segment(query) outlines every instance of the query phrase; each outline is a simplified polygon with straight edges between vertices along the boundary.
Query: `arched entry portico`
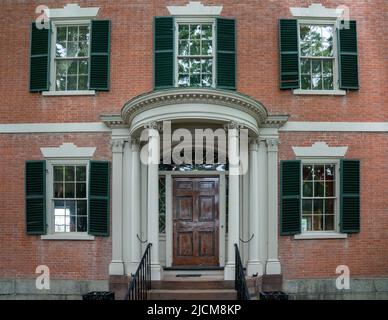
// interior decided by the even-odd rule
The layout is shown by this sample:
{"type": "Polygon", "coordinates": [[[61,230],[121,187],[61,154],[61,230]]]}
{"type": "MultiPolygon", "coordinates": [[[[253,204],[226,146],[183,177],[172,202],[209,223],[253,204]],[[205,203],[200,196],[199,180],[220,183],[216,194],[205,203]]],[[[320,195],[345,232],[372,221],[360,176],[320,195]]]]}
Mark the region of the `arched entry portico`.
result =
{"type": "MultiPolygon", "coordinates": [[[[171,262],[171,248],[173,244],[171,227],[166,218],[166,246],[164,250],[160,245],[159,224],[159,192],[158,188],[159,172],[157,164],[143,165],[140,160],[142,144],[138,143],[144,129],[148,127],[147,141],[143,142],[148,151],[159,154],[165,150],[163,132],[159,133],[162,122],[169,121],[174,127],[187,128],[227,128],[228,151],[239,150],[241,146],[240,129],[245,129],[249,138],[249,159],[248,171],[244,178],[239,175],[231,174],[228,180],[229,197],[227,206],[225,196],[219,197],[222,202],[218,208],[224,215],[228,215],[229,225],[227,240],[219,238],[220,251],[224,256],[220,255],[219,264],[225,268],[225,279],[229,280],[234,279],[234,243],[240,244],[240,238],[252,238],[246,254],[248,273],[255,274],[280,274],[281,270],[278,258],[277,237],[277,205],[278,201],[277,188],[277,156],[278,128],[286,122],[287,116],[269,115],[263,105],[250,97],[230,91],[207,89],[170,89],[141,95],[124,104],[121,115],[106,115],[101,118],[112,130],[113,161],[112,188],[112,261],[110,265],[110,274],[123,274],[133,272],[141,258],[142,246],[141,240],[152,243],[152,275],[155,280],[162,278],[162,270],[161,261],[171,262]],[[246,237],[241,233],[243,221],[246,225],[246,237]]],[[[203,173],[193,172],[191,176],[207,176],[203,173]]]]}

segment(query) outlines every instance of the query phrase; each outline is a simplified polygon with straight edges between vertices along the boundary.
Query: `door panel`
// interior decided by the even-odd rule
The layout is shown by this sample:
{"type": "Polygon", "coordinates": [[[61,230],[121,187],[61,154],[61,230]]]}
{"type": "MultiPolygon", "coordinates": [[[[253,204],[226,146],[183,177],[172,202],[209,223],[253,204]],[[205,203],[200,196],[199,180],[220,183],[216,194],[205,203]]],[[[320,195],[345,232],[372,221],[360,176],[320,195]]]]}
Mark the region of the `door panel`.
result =
{"type": "Polygon", "coordinates": [[[219,178],[212,178],[208,177],[204,178],[183,177],[181,178],[174,178],[173,183],[173,266],[183,265],[188,266],[219,266],[219,178]]]}

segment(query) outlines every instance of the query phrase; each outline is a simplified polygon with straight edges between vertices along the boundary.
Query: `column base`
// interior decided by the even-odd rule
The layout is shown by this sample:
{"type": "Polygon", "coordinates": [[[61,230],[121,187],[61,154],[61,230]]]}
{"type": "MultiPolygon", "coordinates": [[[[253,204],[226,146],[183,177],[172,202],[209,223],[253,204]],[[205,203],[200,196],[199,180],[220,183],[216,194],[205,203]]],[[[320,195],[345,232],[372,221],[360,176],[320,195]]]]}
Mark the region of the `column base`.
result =
{"type": "Polygon", "coordinates": [[[151,280],[157,280],[155,281],[162,280],[162,268],[160,264],[151,264],[151,280]]]}
{"type": "Polygon", "coordinates": [[[247,266],[247,276],[252,276],[254,275],[259,277],[263,275],[264,271],[264,269],[262,263],[259,261],[248,261],[247,266]]]}
{"type": "Polygon", "coordinates": [[[235,264],[233,263],[228,263],[225,265],[224,272],[224,280],[235,280],[235,264]]]}
{"type": "Polygon", "coordinates": [[[109,275],[124,275],[124,265],[122,261],[118,260],[112,260],[109,266],[109,275]]]}
{"type": "Polygon", "coordinates": [[[266,274],[269,275],[280,275],[281,273],[281,268],[280,261],[276,259],[269,259],[267,260],[266,269],[266,274]]]}
{"type": "Polygon", "coordinates": [[[125,274],[129,276],[130,276],[130,275],[135,273],[139,265],[139,262],[126,262],[124,263],[125,269],[125,274]]]}

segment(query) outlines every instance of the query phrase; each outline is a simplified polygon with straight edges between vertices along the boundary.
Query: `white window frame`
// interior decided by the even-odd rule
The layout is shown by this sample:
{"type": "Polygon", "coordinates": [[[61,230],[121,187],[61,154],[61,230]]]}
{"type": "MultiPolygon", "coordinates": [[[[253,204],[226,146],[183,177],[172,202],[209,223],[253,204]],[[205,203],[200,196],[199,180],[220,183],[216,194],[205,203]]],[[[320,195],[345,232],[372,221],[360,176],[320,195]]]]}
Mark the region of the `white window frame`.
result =
{"type": "MultiPolygon", "coordinates": [[[[50,82],[49,91],[43,91],[41,95],[48,96],[58,96],[81,95],[95,95],[95,90],[67,90],[57,91],[56,88],[56,51],[57,29],[58,26],[88,25],[91,33],[91,19],[86,19],[78,20],[73,19],[71,20],[56,20],[51,22],[50,57],[50,82]]],[[[91,43],[89,43],[88,64],[88,68],[90,68],[90,51],[91,43]]],[[[90,82],[90,78],[88,76],[88,87],[90,82]]]]}
{"type": "Polygon", "coordinates": [[[320,95],[346,95],[346,91],[339,89],[339,77],[338,54],[338,34],[337,30],[338,28],[338,24],[336,20],[330,19],[298,19],[297,22],[298,51],[298,63],[299,79],[300,87],[292,92],[295,94],[320,95]],[[300,36],[300,26],[305,24],[314,25],[329,25],[333,26],[333,86],[333,90],[319,90],[305,89],[301,89],[301,73],[300,36]]]}
{"type": "MultiPolygon", "coordinates": [[[[212,81],[212,85],[208,88],[216,88],[216,26],[215,28],[216,23],[216,19],[207,17],[197,18],[199,17],[191,18],[185,17],[183,18],[175,18],[174,27],[174,57],[175,87],[182,88],[192,88],[190,87],[179,87],[178,81],[179,77],[178,53],[179,47],[179,24],[212,24],[213,40],[213,54],[212,81]]],[[[201,88],[207,88],[209,87],[198,87],[201,88]]]]}
{"type": "MultiPolygon", "coordinates": [[[[89,201],[89,160],[83,159],[71,160],[55,159],[47,160],[46,199],[46,208],[47,234],[41,236],[41,239],[46,240],[94,240],[94,236],[88,234],[88,232],[55,232],[54,227],[54,218],[53,183],[54,179],[53,175],[53,171],[54,166],[67,165],[75,165],[86,166],[86,175],[87,179],[86,184],[86,191],[87,207],[88,209],[89,201]]],[[[87,219],[89,219],[89,213],[87,208],[87,219]]]]}
{"type": "Polygon", "coordinates": [[[301,197],[300,201],[301,205],[300,220],[300,224],[302,220],[303,210],[302,204],[303,192],[303,165],[314,164],[325,164],[327,165],[331,164],[335,165],[335,191],[336,199],[335,203],[334,226],[335,226],[334,231],[305,231],[301,230],[301,234],[295,235],[293,239],[338,239],[347,238],[347,234],[340,233],[340,225],[339,227],[340,219],[340,160],[331,158],[321,158],[317,159],[313,158],[307,159],[301,159],[301,173],[300,177],[301,185],[301,197]]]}

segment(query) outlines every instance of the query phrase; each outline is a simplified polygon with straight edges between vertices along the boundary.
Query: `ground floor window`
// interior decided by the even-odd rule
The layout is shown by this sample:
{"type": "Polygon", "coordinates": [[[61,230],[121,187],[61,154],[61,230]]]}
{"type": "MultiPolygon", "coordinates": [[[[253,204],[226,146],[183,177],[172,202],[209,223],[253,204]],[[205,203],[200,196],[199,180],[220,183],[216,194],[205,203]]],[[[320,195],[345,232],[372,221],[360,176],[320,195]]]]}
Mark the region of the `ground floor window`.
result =
{"type": "Polygon", "coordinates": [[[336,182],[337,178],[336,169],[336,164],[303,164],[302,177],[302,232],[313,231],[335,231],[336,227],[337,203],[337,193],[336,182]]]}

